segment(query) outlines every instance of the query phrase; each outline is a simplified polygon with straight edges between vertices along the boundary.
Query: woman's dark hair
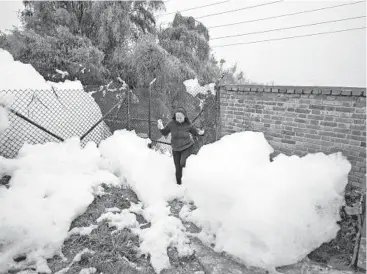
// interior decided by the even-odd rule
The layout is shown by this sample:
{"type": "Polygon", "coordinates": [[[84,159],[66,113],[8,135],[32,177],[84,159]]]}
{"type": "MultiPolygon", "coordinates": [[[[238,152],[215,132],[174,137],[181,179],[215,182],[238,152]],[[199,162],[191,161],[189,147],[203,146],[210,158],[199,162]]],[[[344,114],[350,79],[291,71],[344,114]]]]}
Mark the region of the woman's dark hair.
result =
{"type": "MultiPolygon", "coordinates": [[[[185,116],[184,121],[185,122],[189,124],[191,124],[190,119],[189,121],[188,117],[185,116]]],[[[174,120],[176,120],[176,113],[175,113],[172,118],[174,120]]]]}

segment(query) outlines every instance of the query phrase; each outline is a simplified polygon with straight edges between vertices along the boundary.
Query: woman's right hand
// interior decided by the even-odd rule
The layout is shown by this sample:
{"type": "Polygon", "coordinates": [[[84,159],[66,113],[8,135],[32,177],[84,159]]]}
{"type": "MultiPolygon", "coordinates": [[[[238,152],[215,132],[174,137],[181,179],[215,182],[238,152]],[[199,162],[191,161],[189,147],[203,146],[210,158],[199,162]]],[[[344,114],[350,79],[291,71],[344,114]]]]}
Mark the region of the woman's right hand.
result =
{"type": "Polygon", "coordinates": [[[161,119],[160,118],[157,122],[158,128],[160,130],[162,130],[164,127],[161,119]]]}

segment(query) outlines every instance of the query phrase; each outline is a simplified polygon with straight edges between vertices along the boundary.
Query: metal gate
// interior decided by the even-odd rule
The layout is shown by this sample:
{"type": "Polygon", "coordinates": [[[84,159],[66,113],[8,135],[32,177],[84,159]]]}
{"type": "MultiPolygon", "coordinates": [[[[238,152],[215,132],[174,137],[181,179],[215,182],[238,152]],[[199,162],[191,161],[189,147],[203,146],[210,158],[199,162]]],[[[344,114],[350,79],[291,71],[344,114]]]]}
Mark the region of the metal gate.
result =
{"type": "MultiPolygon", "coordinates": [[[[157,127],[157,120],[161,119],[165,125],[172,119],[174,109],[179,106],[184,107],[191,122],[197,127],[205,130],[205,136],[195,137],[194,153],[196,153],[202,145],[216,141],[219,137],[219,91],[214,84],[203,86],[199,86],[189,89],[182,87],[174,94],[170,92],[163,92],[160,86],[153,81],[146,87],[142,87],[124,91],[124,97],[126,98],[119,111],[109,116],[104,120],[112,132],[121,129],[135,130],[136,134],[143,138],[149,138],[151,141],[150,148],[166,154],[171,154],[170,135],[164,138],[157,127]]],[[[109,109],[116,100],[116,95],[110,94],[96,100],[102,104],[101,109],[109,109]]]]}

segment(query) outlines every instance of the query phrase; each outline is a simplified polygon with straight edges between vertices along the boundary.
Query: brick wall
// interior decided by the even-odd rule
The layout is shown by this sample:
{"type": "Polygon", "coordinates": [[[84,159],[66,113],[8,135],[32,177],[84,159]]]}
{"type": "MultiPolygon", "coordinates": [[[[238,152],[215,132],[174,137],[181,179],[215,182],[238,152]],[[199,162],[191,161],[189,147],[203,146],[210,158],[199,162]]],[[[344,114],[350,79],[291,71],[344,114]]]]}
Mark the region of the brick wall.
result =
{"type": "Polygon", "coordinates": [[[219,88],[221,136],[231,133],[246,130],[261,131],[277,153],[283,153],[287,155],[297,155],[302,156],[308,153],[323,152],[327,154],[340,151],[345,155],[352,164],[352,169],[349,176],[349,181],[352,186],[365,188],[366,182],[366,89],[358,88],[312,87],[292,87],[282,86],[276,87],[227,85],[219,88]]]}

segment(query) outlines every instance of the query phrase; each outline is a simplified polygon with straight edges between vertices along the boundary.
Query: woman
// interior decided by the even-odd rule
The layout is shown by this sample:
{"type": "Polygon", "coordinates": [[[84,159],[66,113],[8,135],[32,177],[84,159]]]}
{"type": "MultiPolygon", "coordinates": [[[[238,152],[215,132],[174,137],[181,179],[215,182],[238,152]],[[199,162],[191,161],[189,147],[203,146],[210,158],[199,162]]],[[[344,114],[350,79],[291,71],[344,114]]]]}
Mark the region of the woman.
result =
{"type": "Polygon", "coordinates": [[[175,166],[176,170],[176,178],[177,184],[181,185],[182,181],[182,171],[186,164],[186,161],[192,152],[194,141],[190,134],[197,136],[204,134],[204,130],[196,129],[191,123],[187,117],[186,110],[182,107],[180,107],[175,110],[172,120],[164,127],[161,120],[158,120],[158,128],[162,134],[162,135],[166,136],[171,132],[171,140],[172,152],[175,166]]]}

